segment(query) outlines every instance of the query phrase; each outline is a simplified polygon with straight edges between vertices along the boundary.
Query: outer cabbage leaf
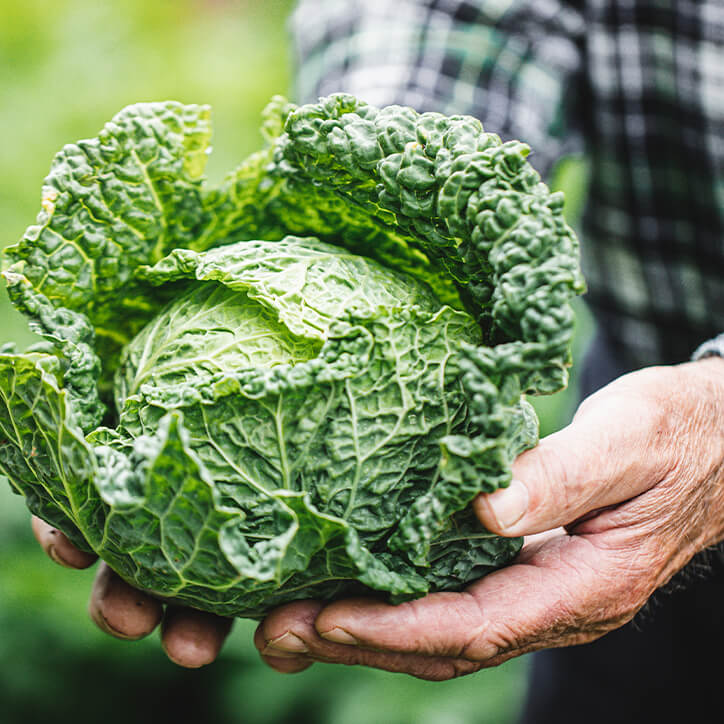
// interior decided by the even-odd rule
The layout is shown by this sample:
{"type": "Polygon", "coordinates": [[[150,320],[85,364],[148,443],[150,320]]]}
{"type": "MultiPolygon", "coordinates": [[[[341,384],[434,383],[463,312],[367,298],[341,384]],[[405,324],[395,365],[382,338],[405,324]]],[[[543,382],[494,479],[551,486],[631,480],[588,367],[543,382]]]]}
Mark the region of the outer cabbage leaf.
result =
{"type": "Polygon", "coordinates": [[[93,483],[96,468],[93,453],[76,423],[71,397],[61,386],[62,374],[56,356],[35,353],[22,355],[0,354],[0,470],[9,478],[13,490],[24,495],[28,506],[33,513],[61,529],[81,549],[90,550],[97,533],[99,498],[93,483]]]}
{"type": "Polygon", "coordinates": [[[55,306],[84,312],[96,330],[98,350],[108,377],[113,370],[114,357],[166,300],[135,283],[134,272],[139,265],[153,263],[176,247],[193,246],[208,221],[201,199],[201,185],[211,131],[209,107],[169,102],[131,105],[119,113],[94,138],[67,145],[56,155],[43,185],[41,207],[36,223],[28,228],[20,242],[3,250],[3,266],[24,277],[55,306]]]}

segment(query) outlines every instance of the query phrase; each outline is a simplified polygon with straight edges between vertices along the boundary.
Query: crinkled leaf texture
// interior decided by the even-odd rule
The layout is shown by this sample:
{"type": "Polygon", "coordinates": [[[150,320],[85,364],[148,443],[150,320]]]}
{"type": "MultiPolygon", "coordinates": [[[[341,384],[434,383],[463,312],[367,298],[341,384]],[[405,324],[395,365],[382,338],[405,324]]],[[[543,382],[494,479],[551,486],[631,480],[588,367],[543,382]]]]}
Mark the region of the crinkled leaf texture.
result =
{"type": "Polygon", "coordinates": [[[212,190],[203,184],[203,165],[210,137],[209,108],[170,102],[132,105],[119,113],[96,138],[68,145],[56,156],[43,188],[41,213],[19,243],[4,252],[3,267],[10,297],[46,341],[23,354],[0,353],[0,467],[33,512],[64,531],[79,547],[95,551],[129,582],[169,599],[218,613],[258,618],[277,604],[300,598],[380,591],[396,602],[435,590],[455,590],[513,559],[522,541],[494,536],[481,528],[468,505],[476,494],[509,484],[512,460],[537,441],[537,420],[524,394],[549,393],[565,386],[573,319],[569,299],[583,290],[576,239],[562,217],[562,196],[550,193],[526,160],[526,145],[502,142],[471,117],[424,113],[397,106],[378,109],[341,93],[300,108],[275,97],[264,118],[265,146],[212,190]]]}

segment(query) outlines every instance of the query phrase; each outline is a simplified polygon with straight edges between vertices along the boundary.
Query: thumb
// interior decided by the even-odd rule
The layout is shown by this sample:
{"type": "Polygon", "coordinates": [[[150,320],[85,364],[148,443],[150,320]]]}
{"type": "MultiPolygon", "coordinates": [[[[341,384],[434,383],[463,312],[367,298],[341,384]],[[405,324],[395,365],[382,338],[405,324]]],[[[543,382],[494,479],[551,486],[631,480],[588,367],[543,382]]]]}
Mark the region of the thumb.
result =
{"type": "Polygon", "coordinates": [[[483,525],[492,532],[508,536],[530,535],[569,524],[594,511],[620,503],[646,491],[666,476],[667,456],[660,450],[661,411],[638,396],[634,398],[608,392],[604,389],[584,402],[570,425],[560,431],[546,437],[534,448],[521,454],[513,464],[513,479],[510,486],[490,494],[479,494],[472,506],[483,525]]]}

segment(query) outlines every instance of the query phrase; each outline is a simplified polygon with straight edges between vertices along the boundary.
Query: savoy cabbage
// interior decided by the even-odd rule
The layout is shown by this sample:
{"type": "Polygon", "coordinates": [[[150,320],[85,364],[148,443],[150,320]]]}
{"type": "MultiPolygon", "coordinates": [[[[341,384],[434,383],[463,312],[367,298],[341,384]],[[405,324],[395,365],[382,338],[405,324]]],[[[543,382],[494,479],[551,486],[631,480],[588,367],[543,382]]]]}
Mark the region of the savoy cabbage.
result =
{"type": "Polygon", "coordinates": [[[221,614],[259,617],[276,604],[299,598],[375,590],[398,602],[433,590],[456,589],[513,559],[522,541],[494,536],[482,529],[468,507],[475,494],[509,484],[512,459],[537,441],[537,419],[524,394],[551,393],[565,385],[573,320],[569,299],[583,290],[576,237],[563,219],[561,194],[552,194],[526,160],[528,147],[516,141],[504,143],[472,117],[423,113],[397,106],[378,109],[341,93],[300,108],[275,97],[264,115],[265,145],[214,189],[204,185],[203,171],[210,140],[209,107],[169,102],[131,105],[115,116],[95,138],[68,145],[57,154],[43,188],[41,212],[20,241],[4,252],[3,273],[11,299],[45,341],[21,355],[6,347],[0,355],[0,468],[34,513],[65,532],[77,546],[97,553],[126,580],[159,596],[221,614]]]}

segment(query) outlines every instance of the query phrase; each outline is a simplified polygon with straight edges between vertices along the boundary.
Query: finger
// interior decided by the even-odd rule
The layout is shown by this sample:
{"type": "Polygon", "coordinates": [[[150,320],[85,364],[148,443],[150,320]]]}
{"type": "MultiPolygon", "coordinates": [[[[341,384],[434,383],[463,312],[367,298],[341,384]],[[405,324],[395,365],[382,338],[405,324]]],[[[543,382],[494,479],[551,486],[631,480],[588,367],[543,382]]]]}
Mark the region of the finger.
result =
{"type": "MultiPolygon", "coordinates": [[[[332,604],[320,613],[316,621],[316,630],[325,640],[348,645],[416,655],[464,658],[469,657],[468,645],[485,630],[488,620],[475,597],[468,593],[441,592],[398,605],[392,605],[370,599],[350,599],[332,604]]],[[[497,649],[473,651],[477,661],[484,661],[498,653],[497,649]]]]}
{"type": "Polygon", "coordinates": [[[116,637],[129,640],[136,640],[146,636],[153,631],[160,622],[163,610],[161,602],[127,584],[104,563],[101,563],[94,582],[89,607],[89,614],[96,624],[104,631],[116,637]]]}
{"type": "Polygon", "coordinates": [[[488,575],[462,593],[436,593],[417,600],[395,606],[368,599],[354,599],[332,603],[316,616],[315,627],[321,638],[346,645],[347,650],[370,649],[476,662],[480,667],[496,664],[514,656],[547,646],[571,645],[591,640],[631,618],[635,611],[629,606],[631,581],[620,575],[622,562],[597,549],[586,537],[562,535],[536,541],[532,551],[524,557],[525,563],[518,563],[488,575]]]}
{"type": "Polygon", "coordinates": [[[272,649],[264,638],[262,623],[257,628],[254,634],[254,644],[259,652],[262,659],[267,665],[281,673],[298,673],[307,669],[314,663],[314,660],[303,653],[291,653],[281,650],[275,650],[273,655],[267,655],[263,653],[267,648],[272,649]]]}
{"type": "Polygon", "coordinates": [[[281,656],[285,658],[296,658],[301,659],[308,656],[310,652],[309,643],[297,631],[305,633],[313,630],[315,619],[324,606],[322,602],[314,600],[300,600],[278,607],[265,618],[257,628],[254,638],[254,642],[260,653],[266,656],[281,656]]]}
{"type": "Polygon", "coordinates": [[[666,477],[670,470],[666,455],[653,453],[657,448],[656,434],[660,431],[660,412],[633,395],[629,401],[621,395],[605,389],[590,398],[571,424],[562,430],[546,437],[536,447],[521,454],[513,465],[513,480],[508,488],[477,496],[473,504],[476,513],[483,525],[493,532],[508,536],[529,535],[572,523],[592,512],[624,502],[651,488],[666,477]]]}
{"type": "Polygon", "coordinates": [[[94,563],[97,559],[96,555],[82,551],[75,547],[63,533],[36,516],[32,516],[31,523],[32,530],[36,539],[48,556],[57,563],[66,567],[78,569],[85,569],[94,563]]]}
{"type": "Polygon", "coordinates": [[[167,655],[174,663],[187,668],[197,668],[212,663],[218,656],[232,626],[232,619],[193,609],[174,606],[168,606],[163,620],[162,631],[162,645],[167,655]]]}
{"type": "Polygon", "coordinates": [[[445,680],[481,669],[479,664],[454,658],[426,656],[368,649],[338,643],[322,638],[315,627],[315,617],[323,610],[318,602],[303,601],[286,605],[271,613],[260,625],[255,638],[255,643],[260,652],[262,659],[275,669],[283,671],[302,666],[304,662],[318,661],[350,665],[361,665],[389,671],[405,673],[428,680],[445,680]]]}

